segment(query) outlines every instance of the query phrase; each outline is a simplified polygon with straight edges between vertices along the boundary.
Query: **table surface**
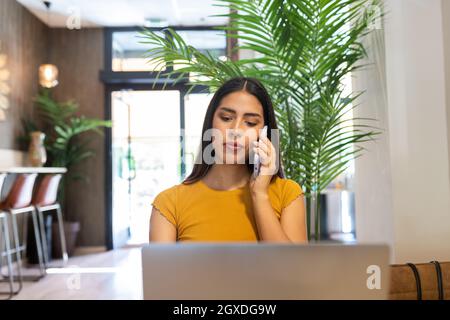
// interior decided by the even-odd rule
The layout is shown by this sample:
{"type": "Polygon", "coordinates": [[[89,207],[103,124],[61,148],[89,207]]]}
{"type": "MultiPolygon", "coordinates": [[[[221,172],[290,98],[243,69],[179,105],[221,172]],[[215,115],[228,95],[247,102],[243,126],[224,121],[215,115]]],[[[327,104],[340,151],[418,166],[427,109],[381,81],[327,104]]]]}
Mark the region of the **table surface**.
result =
{"type": "Polygon", "coordinates": [[[52,173],[65,173],[67,172],[67,168],[61,167],[0,167],[0,173],[52,173]]]}

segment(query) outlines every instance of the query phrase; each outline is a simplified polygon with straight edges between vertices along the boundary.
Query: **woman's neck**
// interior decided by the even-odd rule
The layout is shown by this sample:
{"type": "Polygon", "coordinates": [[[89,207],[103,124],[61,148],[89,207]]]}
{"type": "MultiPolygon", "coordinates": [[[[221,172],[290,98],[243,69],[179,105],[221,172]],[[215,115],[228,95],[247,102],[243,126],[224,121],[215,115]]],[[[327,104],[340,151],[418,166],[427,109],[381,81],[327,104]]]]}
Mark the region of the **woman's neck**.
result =
{"type": "Polygon", "coordinates": [[[207,174],[202,180],[205,183],[210,187],[214,189],[223,190],[231,190],[235,189],[240,188],[246,185],[250,178],[250,174],[246,165],[244,164],[214,164],[211,168],[207,174]]]}

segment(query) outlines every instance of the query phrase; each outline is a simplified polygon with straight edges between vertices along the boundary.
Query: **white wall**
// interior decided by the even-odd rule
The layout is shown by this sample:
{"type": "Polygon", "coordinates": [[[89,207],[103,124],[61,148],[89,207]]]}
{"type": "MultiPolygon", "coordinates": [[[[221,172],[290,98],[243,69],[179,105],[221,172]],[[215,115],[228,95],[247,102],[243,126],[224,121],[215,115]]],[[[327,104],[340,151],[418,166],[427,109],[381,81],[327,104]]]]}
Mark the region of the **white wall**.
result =
{"type": "MultiPolygon", "coordinates": [[[[450,158],[450,1],[442,1],[443,19],[444,44],[445,69],[446,94],[447,123],[447,138],[448,142],[449,160],[450,158]]],[[[450,168],[449,170],[449,180],[450,178],[450,168]]],[[[449,163],[449,169],[450,167],[450,161],[449,163]]]]}
{"type": "Polygon", "coordinates": [[[363,196],[356,196],[357,210],[365,206],[366,210],[357,213],[357,238],[366,241],[378,241],[382,237],[386,237],[385,241],[392,244],[394,262],[425,262],[433,259],[450,261],[450,220],[449,139],[447,105],[446,76],[445,72],[447,66],[444,53],[443,4],[443,0],[385,0],[387,14],[385,24],[387,108],[385,113],[381,112],[381,123],[386,126],[386,141],[365,156],[369,158],[359,167],[365,169],[365,173],[356,176],[363,192],[363,196]],[[382,204],[360,203],[370,198],[372,193],[378,201],[386,201],[382,204]],[[385,231],[392,227],[392,235],[385,231]],[[370,191],[367,184],[374,185],[370,191]],[[389,193],[384,197],[380,197],[384,193],[389,193]],[[379,212],[384,207],[386,212],[379,212]],[[391,176],[381,177],[387,173],[391,176]]]}
{"type": "Polygon", "coordinates": [[[5,168],[18,166],[22,166],[26,163],[27,157],[26,159],[27,155],[26,152],[19,151],[8,149],[0,149],[0,168],[5,168]]]}
{"type": "MultiPolygon", "coordinates": [[[[355,159],[355,179],[354,183],[355,197],[355,209],[356,237],[359,243],[386,243],[393,247],[394,243],[394,233],[392,205],[392,189],[389,142],[390,133],[389,128],[385,66],[384,32],[382,28],[373,31],[365,40],[364,44],[368,52],[368,57],[360,63],[368,65],[362,71],[354,73],[352,86],[355,92],[365,91],[358,101],[359,105],[354,110],[354,117],[362,117],[376,119],[378,121],[367,121],[363,123],[377,127],[381,134],[377,136],[375,142],[370,142],[363,144],[366,149],[362,157],[355,159]]],[[[394,260],[393,250],[391,252],[391,260],[394,260]]]]}

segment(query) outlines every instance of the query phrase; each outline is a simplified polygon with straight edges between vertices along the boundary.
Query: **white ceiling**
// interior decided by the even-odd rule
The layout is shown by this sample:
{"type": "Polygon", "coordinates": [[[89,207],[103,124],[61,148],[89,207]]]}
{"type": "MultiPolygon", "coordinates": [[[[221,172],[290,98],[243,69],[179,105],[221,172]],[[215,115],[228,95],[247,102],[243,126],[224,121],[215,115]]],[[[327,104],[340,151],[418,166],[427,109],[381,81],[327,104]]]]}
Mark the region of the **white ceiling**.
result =
{"type": "Polygon", "coordinates": [[[16,0],[26,7],[36,16],[42,21],[52,27],[66,27],[66,23],[69,17],[79,11],[81,19],[81,27],[124,26],[143,26],[147,18],[154,18],[163,19],[167,21],[169,25],[186,26],[218,25],[226,24],[227,20],[223,17],[209,17],[210,15],[227,13],[227,8],[214,6],[212,5],[220,2],[213,0],[53,0],[51,6],[49,17],[42,0],[16,0]]]}

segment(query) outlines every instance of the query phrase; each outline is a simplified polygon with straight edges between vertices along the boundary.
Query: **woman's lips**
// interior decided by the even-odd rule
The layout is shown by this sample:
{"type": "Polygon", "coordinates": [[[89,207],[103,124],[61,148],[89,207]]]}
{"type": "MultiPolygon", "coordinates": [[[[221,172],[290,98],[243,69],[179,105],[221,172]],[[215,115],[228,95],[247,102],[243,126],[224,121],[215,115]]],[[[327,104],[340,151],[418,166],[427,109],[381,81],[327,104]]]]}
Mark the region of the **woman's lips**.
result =
{"type": "Polygon", "coordinates": [[[243,148],[243,145],[242,145],[238,143],[224,143],[224,146],[228,149],[234,151],[235,151],[239,150],[243,148]]]}

